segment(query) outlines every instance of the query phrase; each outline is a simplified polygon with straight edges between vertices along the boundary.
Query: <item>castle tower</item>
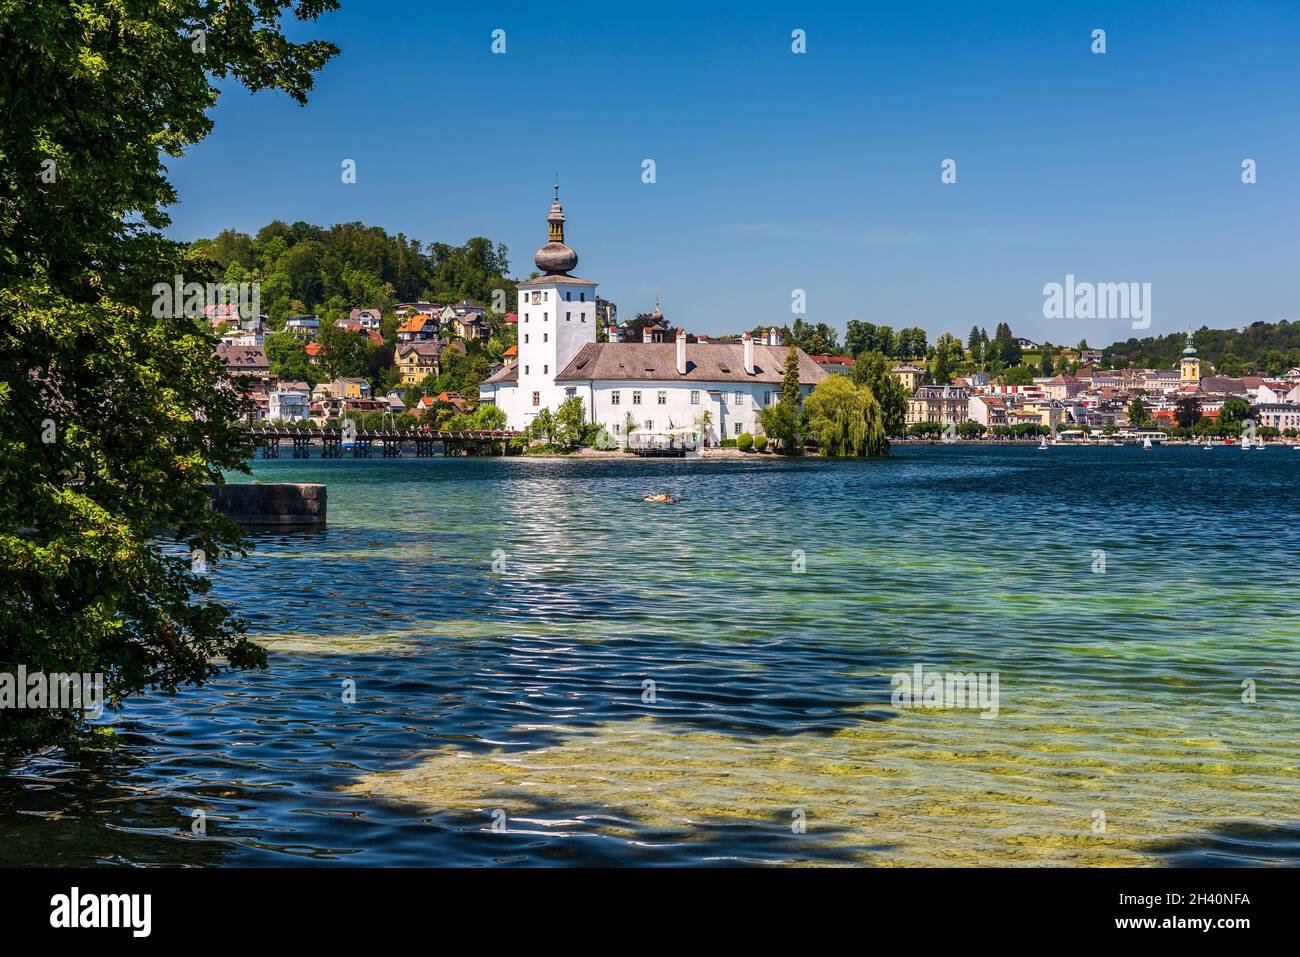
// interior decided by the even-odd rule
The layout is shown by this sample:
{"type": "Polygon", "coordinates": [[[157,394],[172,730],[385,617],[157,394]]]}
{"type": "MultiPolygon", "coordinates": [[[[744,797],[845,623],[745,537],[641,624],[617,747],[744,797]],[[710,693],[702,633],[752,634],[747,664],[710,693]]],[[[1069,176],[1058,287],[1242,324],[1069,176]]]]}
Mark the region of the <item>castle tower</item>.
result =
{"type": "Polygon", "coordinates": [[[596,314],[596,283],[570,275],[578,262],[578,255],[565,242],[565,215],[559,200],[557,183],[548,219],[548,241],[536,254],[534,262],[543,275],[519,283],[518,330],[518,386],[523,422],[510,424],[517,427],[530,421],[544,408],[554,413],[571,392],[555,380],[584,346],[597,341],[596,314]]]}

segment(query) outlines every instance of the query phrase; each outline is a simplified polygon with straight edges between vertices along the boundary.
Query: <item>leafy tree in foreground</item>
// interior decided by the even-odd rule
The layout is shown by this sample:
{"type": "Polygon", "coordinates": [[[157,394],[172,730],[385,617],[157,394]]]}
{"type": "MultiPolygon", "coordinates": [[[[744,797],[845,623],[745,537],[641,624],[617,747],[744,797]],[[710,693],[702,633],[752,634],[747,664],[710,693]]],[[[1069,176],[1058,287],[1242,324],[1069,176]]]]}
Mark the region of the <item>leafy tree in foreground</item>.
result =
{"type": "Polygon", "coordinates": [[[905,421],[909,395],[901,380],[890,372],[890,363],[880,352],[863,352],[857,359],[854,367],[853,378],[856,383],[868,385],[882,409],[882,425],[887,436],[902,436],[905,431],[905,421]]]}
{"type": "Polygon", "coordinates": [[[881,408],[868,386],[855,384],[845,376],[832,375],[817,386],[806,401],[809,429],[817,439],[820,455],[831,457],[857,457],[882,455],[889,449],[882,422],[881,408]]]}
{"type": "MultiPolygon", "coordinates": [[[[153,686],[167,692],[215,674],[219,658],[236,668],[264,665],[265,653],[247,639],[229,610],[207,599],[206,566],[241,548],[237,528],[209,510],[207,486],[243,462],[249,450],[237,423],[243,399],[221,385],[211,334],[186,317],[151,311],[151,287],[180,274],[200,279],[210,267],[158,234],[176,197],[159,154],[177,155],[209,133],[218,80],[235,79],[252,89],[275,88],[304,103],[314,73],[337,51],[327,42],[291,43],[279,30],[284,7],[305,20],[336,7],[334,0],[301,0],[297,3],[179,0],[150,4],[69,4],[60,0],[0,2],[0,307],[0,623],[0,671],[103,672],[110,700],[153,686]],[[161,529],[183,544],[169,549],[155,538],[161,529]]],[[[0,710],[0,749],[25,748],[64,738],[78,717],[66,711],[0,710]]]]}

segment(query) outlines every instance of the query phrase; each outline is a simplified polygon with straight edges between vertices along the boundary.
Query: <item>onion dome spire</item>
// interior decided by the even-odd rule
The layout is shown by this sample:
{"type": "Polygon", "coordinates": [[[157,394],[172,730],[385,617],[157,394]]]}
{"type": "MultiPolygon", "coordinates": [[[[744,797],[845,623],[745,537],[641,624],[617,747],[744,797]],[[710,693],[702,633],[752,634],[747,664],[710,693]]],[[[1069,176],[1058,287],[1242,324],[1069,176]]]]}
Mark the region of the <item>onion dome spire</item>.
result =
{"type": "Polygon", "coordinates": [[[554,186],[555,194],[548,218],[549,230],[548,244],[539,249],[535,257],[535,263],[540,270],[549,275],[564,275],[576,268],[578,260],[577,254],[564,242],[564,227],[565,217],[558,195],[558,180],[554,186]]]}

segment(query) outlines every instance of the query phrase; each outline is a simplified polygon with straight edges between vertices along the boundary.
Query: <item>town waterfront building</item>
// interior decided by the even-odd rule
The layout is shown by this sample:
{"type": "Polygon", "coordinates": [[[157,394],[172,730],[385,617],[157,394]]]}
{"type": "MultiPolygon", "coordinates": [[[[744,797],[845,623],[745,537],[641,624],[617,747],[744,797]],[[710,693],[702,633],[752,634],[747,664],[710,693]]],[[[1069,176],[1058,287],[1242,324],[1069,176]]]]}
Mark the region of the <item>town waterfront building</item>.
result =
{"type": "Polygon", "coordinates": [[[963,387],[930,385],[921,387],[909,398],[906,416],[906,424],[936,423],[942,425],[959,425],[969,420],[971,390],[963,387]]]}
{"type": "MultiPolygon", "coordinates": [[[[725,343],[690,343],[684,329],[676,329],[667,341],[601,342],[597,340],[597,283],[573,275],[579,256],[564,242],[565,217],[557,189],[548,219],[550,241],[536,253],[535,262],[542,275],[519,283],[518,356],[482,384],[479,399],[496,404],[506,413],[509,428],[525,429],[543,409],[554,413],[566,399],[576,396],[582,401],[586,421],[602,425],[615,442],[624,442],[630,429],[647,433],[696,428],[710,445],[749,432],[760,432],[759,411],[780,401],[787,348],[757,343],[747,332],[740,341],[725,343]]],[[[800,350],[796,350],[802,398],[829,375],[800,350]]]]}

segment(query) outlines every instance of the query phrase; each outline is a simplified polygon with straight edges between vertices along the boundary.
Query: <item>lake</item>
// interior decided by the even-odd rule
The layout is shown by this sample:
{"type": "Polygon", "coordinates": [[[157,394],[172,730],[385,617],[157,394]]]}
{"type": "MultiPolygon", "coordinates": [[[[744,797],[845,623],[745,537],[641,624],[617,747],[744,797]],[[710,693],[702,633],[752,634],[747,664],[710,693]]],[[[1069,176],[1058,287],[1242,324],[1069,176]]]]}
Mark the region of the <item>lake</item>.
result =
{"type": "Polygon", "coordinates": [[[225,675],[201,688],[139,698],[107,718],[121,744],[71,760],[56,750],[32,758],[0,780],[0,864],[377,865],[1293,865],[1300,861],[1300,456],[1295,450],[981,447],[901,446],[883,460],[626,461],[486,459],[257,461],[256,479],[328,483],[329,528],[255,533],[251,557],[213,570],[216,595],[238,607],[271,654],[268,672],[225,675]],[[924,708],[893,701],[894,678],[920,667],[927,673],[997,677],[997,714],[944,699],[924,708]],[[641,497],[662,490],[683,498],[679,505],[645,505],[641,497]]]}

